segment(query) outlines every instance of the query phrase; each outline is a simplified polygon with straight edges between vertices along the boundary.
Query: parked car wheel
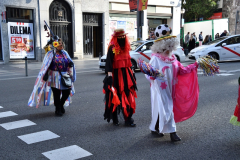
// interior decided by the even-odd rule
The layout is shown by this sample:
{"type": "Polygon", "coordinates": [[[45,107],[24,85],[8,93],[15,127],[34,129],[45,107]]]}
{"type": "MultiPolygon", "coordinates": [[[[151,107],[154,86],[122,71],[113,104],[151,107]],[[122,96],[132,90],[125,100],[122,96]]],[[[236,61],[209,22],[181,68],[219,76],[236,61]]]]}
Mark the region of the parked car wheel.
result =
{"type": "Polygon", "coordinates": [[[219,57],[217,53],[212,52],[208,54],[215,59],[219,60],[219,57]]]}
{"type": "Polygon", "coordinates": [[[137,68],[137,62],[136,64],[135,60],[131,59],[132,67],[134,71],[134,73],[137,68]]]}

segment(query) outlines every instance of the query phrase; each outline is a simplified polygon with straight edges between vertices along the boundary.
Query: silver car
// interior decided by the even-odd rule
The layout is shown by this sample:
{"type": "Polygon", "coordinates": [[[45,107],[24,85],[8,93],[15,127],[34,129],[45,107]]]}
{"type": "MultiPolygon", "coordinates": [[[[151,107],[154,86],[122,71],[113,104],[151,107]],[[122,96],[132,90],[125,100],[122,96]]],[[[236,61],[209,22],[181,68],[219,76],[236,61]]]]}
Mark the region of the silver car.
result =
{"type": "MultiPolygon", "coordinates": [[[[149,62],[149,59],[148,59],[144,56],[145,55],[149,57],[151,56],[152,52],[150,49],[154,42],[154,40],[150,40],[148,41],[136,41],[131,44],[131,50],[130,52],[131,62],[133,66],[134,70],[139,68],[138,63],[137,65],[137,60],[141,57],[145,62],[149,62]],[[145,54],[143,55],[141,53],[145,54]]],[[[178,61],[183,62],[185,61],[185,57],[184,50],[180,45],[175,52],[174,50],[173,53],[176,57],[178,61]]],[[[105,70],[106,56],[107,55],[103,55],[99,61],[99,68],[103,70],[105,70]]]]}

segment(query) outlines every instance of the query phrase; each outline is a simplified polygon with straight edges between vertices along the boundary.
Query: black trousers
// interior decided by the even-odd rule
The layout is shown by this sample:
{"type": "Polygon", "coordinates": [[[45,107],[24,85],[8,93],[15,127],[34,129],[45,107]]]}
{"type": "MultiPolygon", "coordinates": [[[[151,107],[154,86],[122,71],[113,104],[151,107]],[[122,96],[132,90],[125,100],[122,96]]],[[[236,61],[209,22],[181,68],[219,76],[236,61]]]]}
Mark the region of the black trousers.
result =
{"type": "Polygon", "coordinates": [[[53,92],[54,101],[54,105],[57,107],[59,107],[63,106],[65,102],[69,96],[70,95],[70,91],[71,89],[64,90],[60,90],[56,88],[51,87],[51,88],[53,92]],[[60,98],[61,93],[62,93],[62,97],[60,98]]]}

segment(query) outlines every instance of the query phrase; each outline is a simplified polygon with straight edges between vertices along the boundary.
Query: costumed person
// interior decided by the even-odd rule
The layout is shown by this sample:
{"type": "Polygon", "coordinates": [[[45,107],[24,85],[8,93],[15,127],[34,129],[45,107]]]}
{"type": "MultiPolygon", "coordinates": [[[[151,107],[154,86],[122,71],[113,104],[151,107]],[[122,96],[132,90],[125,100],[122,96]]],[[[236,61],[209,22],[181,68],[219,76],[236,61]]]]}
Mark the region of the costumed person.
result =
{"type": "Polygon", "coordinates": [[[230,123],[237,126],[240,126],[240,78],[239,76],[238,83],[239,84],[238,91],[238,95],[237,104],[235,110],[234,115],[231,116],[230,123]]]}
{"type": "Polygon", "coordinates": [[[75,92],[73,83],[76,79],[76,73],[74,64],[68,53],[64,49],[64,45],[63,41],[52,33],[53,37],[53,42],[54,50],[49,51],[45,56],[43,61],[42,66],[38,75],[34,86],[33,91],[29,99],[28,104],[30,107],[34,107],[38,108],[42,101],[44,106],[48,106],[54,103],[55,107],[55,116],[62,116],[65,112],[64,106],[68,106],[71,101],[71,97],[75,92]]]}
{"type": "Polygon", "coordinates": [[[172,30],[166,25],[160,25],[155,29],[155,34],[158,38],[154,43],[151,48],[152,52],[151,59],[149,64],[157,70],[161,72],[164,76],[161,78],[154,76],[145,75],[150,82],[151,98],[151,104],[152,118],[150,128],[152,134],[156,134],[161,137],[164,136],[164,133],[170,133],[170,138],[173,142],[182,140],[176,133],[176,125],[175,123],[183,121],[193,116],[197,109],[199,94],[199,90],[197,72],[198,63],[196,62],[185,67],[180,63],[172,52],[174,50],[176,50],[179,45],[179,42],[176,36],[170,36],[172,30]]]}
{"type": "Polygon", "coordinates": [[[125,126],[135,127],[136,125],[133,120],[132,116],[135,112],[136,107],[135,98],[137,98],[136,89],[137,91],[136,80],[135,75],[131,67],[132,67],[130,55],[129,56],[130,46],[129,40],[123,29],[115,29],[109,44],[107,56],[105,69],[106,75],[105,79],[103,81],[104,85],[103,86],[103,91],[105,95],[105,109],[104,118],[108,123],[112,119],[114,125],[119,127],[118,115],[122,112],[125,122],[125,126]]]}

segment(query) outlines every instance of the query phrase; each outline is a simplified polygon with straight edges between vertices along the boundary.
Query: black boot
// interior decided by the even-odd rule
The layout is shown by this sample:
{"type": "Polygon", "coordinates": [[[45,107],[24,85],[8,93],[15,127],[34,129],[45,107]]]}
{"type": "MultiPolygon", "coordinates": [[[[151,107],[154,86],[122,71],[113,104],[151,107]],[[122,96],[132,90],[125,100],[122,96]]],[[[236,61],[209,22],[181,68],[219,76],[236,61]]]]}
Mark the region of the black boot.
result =
{"type": "Polygon", "coordinates": [[[62,116],[63,115],[61,111],[61,107],[59,106],[57,106],[55,111],[55,115],[58,116],[62,116]]]}
{"type": "Polygon", "coordinates": [[[172,132],[174,133],[170,133],[170,137],[172,142],[181,141],[181,138],[177,136],[176,132],[172,132]]]}
{"type": "Polygon", "coordinates": [[[134,127],[137,125],[133,123],[135,122],[134,121],[131,117],[130,119],[125,121],[125,126],[134,127]]]}
{"type": "Polygon", "coordinates": [[[118,126],[120,125],[119,122],[113,122],[113,125],[118,126]]]}
{"type": "Polygon", "coordinates": [[[157,135],[159,137],[163,137],[164,135],[164,134],[159,132],[159,130],[155,130],[157,131],[152,131],[150,132],[154,135],[157,135]]]}
{"type": "Polygon", "coordinates": [[[64,114],[65,112],[64,106],[62,104],[61,106],[61,113],[64,114]]]}

